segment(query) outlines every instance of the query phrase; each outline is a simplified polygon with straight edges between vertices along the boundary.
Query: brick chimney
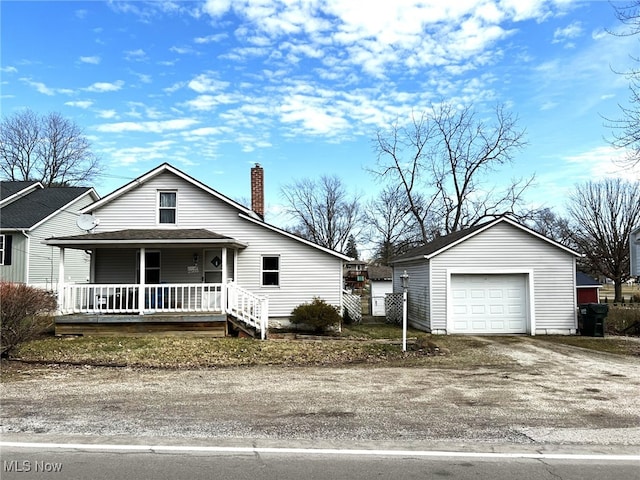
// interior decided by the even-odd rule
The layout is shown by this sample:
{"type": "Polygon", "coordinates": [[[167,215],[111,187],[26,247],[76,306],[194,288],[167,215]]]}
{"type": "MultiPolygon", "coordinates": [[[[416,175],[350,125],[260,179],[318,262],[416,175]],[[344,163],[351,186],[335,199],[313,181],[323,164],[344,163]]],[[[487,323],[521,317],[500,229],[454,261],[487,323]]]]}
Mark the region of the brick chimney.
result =
{"type": "Polygon", "coordinates": [[[264,219],[264,172],[262,167],[257,162],[251,170],[251,209],[260,216],[260,218],[264,219]]]}

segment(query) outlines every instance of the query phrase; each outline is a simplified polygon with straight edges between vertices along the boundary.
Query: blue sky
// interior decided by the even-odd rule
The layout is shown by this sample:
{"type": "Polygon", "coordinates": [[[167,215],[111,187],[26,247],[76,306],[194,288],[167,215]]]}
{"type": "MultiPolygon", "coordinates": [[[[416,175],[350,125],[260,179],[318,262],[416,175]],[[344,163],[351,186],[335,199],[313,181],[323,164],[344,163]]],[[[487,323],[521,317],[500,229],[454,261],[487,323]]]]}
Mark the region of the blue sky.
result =
{"type": "Polygon", "coordinates": [[[513,165],[491,180],[497,184],[535,173],[537,178],[527,197],[532,205],[560,209],[576,183],[611,176],[640,177],[640,171],[618,172],[612,160],[624,154],[612,150],[603,138],[610,134],[601,116],[617,117],[617,103],[628,101],[627,81],[610,69],[624,70],[630,63],[629,54],[638,54],[638,38],[612,36],[604,31],[620,29],[611,6],[607,1],[486,0],[478,1],[281,0],[247,1],[214,0],[201,1],[93,1],[1,1],[1,106],[3,116],[27,107],[39,113],[59,112],[82,127],[107,169],[95,186],[101,196],[166,161],[234,199],[249,198],[249,170],[255,162],[265,167],[267,219],[280,224],[281,187],[301,178],[334,173],[365,198],[381,188],[367,171],[377,161],[372,142],[376,132],[442,99],[488,111],[498,102],[506,105],[527,132],[528,146],[517,155],[513,165]]]}

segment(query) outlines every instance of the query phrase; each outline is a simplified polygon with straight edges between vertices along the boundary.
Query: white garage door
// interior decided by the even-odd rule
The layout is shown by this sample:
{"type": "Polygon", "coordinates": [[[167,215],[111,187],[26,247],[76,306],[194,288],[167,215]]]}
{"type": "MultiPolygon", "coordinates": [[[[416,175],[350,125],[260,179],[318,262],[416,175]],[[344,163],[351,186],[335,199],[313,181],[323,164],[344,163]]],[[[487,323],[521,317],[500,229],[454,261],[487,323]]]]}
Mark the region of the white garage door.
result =
{"type": "Polygon", "coordinates": [[[527,305],[526,274],[464,275],[452,275],[451,279],[452,333],[470,333],[483,334],[506,333],[527,333],[527,305]]]}

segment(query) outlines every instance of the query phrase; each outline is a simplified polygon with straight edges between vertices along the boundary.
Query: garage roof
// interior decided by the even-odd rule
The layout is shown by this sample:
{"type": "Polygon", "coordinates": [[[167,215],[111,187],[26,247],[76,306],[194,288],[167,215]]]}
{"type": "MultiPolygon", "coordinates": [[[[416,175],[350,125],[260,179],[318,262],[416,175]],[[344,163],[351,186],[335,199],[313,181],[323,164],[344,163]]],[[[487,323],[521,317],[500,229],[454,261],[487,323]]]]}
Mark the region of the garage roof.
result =
{"type": "Polygon", "coordinates": [[[578,257],[583,255],[547,237],[504,216],[502,216],[491,221],[473,226],[469,228],[453,232],[445,236],[435,238],[434,240],[422,246],[416,248],[397,257],[392,260],[392,264],[405,262],[420,259],[429,259],[478,234],[502,222],[507,223],[539,238],[578,257]]]}

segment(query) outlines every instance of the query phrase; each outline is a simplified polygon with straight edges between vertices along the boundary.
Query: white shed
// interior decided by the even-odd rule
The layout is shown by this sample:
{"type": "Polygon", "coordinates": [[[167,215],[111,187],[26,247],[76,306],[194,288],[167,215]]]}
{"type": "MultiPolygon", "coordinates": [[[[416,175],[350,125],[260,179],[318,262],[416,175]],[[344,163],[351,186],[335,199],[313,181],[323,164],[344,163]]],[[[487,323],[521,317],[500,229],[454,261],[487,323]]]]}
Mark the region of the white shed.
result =
{"type": "Polygon", "coordinates": [[[408,302],[408,319],[411,326],[436,334],[575,334],[577,329],[575,276],[578,253],[535,232],[506,217],[501,217],[492,221],[444,236],[394,259],[394,290],[400,292],[400,276],[405,270],[409,275],[408,302]]]}
{"type": "Polygon", "coordinates": [[[385,266],[370,266],[368,269],[368,275],[370,284],[371,304],[371,316],[385,316],[386,314],[385,299],[387,294],[393,292],[393,286],[392,281],[393,271],[391,267],[385,266]]]}

